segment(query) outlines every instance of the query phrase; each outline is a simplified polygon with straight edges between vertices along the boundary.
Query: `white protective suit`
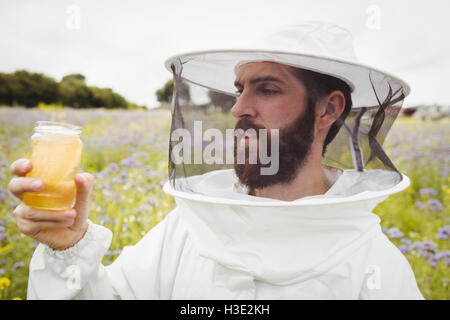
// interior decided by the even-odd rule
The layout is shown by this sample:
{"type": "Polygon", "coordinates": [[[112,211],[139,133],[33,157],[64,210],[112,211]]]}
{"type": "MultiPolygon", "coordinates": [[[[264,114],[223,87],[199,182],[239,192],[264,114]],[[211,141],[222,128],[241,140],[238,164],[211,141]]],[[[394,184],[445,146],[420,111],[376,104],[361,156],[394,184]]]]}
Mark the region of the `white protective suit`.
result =
{"type": "Polygon", "coordinates": [[[233,170],[222,170],[188,178],[193,192],[180,192],[167,183],[163,189],[176,198],[177,207],[135,245],[125,247],[119,257],[110,266],[103,266],[100,261],[110,246],[112,234],[108,228],[90,222],[86,235],[74,247],[61,251],[55,251],[42,244],[37,247],[31,260],[28,288],[28,299],[423,299],[408,261],[382,232],[379,217],[370,211],[391,194],[401,191],[410,184],[406,175],[398,185],[388,186],[394,173],[381,170],[368,170],[361,172],[350,170],[336,170],[323,166],[332,186],[326,194],[302,198],[291,202],[249,196],[238,184],[233,170]]]}

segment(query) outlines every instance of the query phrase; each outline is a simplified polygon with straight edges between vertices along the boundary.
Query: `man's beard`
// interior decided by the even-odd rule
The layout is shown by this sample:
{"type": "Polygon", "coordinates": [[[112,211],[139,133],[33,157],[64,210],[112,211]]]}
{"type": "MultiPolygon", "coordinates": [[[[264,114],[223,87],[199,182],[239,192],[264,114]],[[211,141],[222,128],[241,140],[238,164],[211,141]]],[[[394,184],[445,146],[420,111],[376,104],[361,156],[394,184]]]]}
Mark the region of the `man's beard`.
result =
{"type": "MultiPolygon", "coordinates": [[[[271,164],[261,164],[258,152],[257,164],[249,164],[248,147],[246,149],[246,156],[244,164],[238,164],[236,160],[237,158],[237,145],[236,140],[234,146],[234,168],[240,183],[248,187],[251,193],[256,189],[260,189],[277,184],[285,184],[291,182],[295,177],[299,169],[304,165],[314,139],[314,126],[315,120],[314,105],[308,100],[306,111],[295,120],[294,123],[284,128],[279,128],[279,154],[277,158],[279,159],[279,168],[277,173],[273,175],[261,175],[261,168],[269,166],[271,164]]],[[[262,146],[259,142],[259,129],[267,129],[254,124],[247,118],[242,118],[236,123],[235,130],[240,129],[246,130],[252,128],[256,130],[259,144],[258,148],[262,146]]],[[[267,132],[267,151],[271,150],[270,145],[271,142],[269,132],[267,132]]],[[[273,159],[275,155],[269,155],[273,159]]]]}

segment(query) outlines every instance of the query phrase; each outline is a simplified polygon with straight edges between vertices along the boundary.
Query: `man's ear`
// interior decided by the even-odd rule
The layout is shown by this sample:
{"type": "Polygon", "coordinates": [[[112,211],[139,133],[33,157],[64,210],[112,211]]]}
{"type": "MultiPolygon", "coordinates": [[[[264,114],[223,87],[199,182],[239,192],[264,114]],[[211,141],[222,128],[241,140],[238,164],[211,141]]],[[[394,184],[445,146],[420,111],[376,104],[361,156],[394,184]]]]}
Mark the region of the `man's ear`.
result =
{"type": "Polygon", "coordinates": [[[318,108],[319,114],[317,120],[318,128],[327,128],[331,126],[340,116],[344,110],[345,106],[345,99],[344,95],[341,91],[335,90],[326,97],[321,101],[321,106],[322,107],[318,108]]]}

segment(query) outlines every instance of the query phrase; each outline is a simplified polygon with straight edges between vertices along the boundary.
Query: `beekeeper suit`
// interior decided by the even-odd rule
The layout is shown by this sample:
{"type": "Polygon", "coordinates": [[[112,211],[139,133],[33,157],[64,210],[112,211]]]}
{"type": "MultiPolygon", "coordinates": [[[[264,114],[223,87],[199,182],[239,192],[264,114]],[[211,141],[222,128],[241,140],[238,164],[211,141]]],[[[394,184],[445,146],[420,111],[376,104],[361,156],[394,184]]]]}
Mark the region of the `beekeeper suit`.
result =
{"type": "MultiPolygon", "coordinates": [[[[101,261],[109,247],[112,237],[111,231],[90,221],[86,234],[75,246],[62,251],[54,250],[40,243],[31,259],[28,292],[28,299],[423,299],[408,261],[382,232],[379,217],[371,211],[390,195],[404,190],[410,183],[408,177],[400,174],[380,146],[410,88],[402,80],[356,62],[348,33],[335,26],[317,22],[283,28],[257,49],[223,50],[197,52],[171,57],[165,64],[173,73],[175,89],[172,105],[172,133],[181,128],[192,128],[195,118],[180,104],[179,93],[182,81],[227,94],[234,94],[233,82],[237,68],[248,62],[269,61],[325,73],[345,81],[352,89],[353,108],[323,158],[341,165],[333,166],[324,162],[321,168],[329,186],[325,193],[287,201],[252,195],[232,168],[180,163],[169,157],[170,179],[164,186],[164,191],[176,199],[176,207],[135,245],[125,247],[119,257],[109,266],[102,266],[101,261]]],[[[170,151],[176,149],[172,140],[170,151]]]]}

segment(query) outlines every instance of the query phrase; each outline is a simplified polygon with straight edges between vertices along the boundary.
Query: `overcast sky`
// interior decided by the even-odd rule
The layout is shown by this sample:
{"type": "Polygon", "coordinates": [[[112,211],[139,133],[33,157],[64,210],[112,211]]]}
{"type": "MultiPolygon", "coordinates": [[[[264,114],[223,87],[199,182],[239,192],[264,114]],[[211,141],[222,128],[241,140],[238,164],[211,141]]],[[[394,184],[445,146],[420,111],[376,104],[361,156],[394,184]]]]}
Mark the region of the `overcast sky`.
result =
{"type": "Polygon", "coordinates": [[[308,20],[323,20],[340,25],[353,33],[358,61],[371,65],[403,79],[410,84],[412,91],[405,101],[405,106],[437,103],[450,106],[450,17],[450,0],[413,1],[319,0],[312,1],[294,0],[265,1],[261,0],[191,0],[187,1],[179,0],[76,1],[54,0],[0,0],[0,72],[13,72],[20,69],[44,73],[58,80],[70,73],[81,73],[86,76],[89,85],[112,88],[130,101],[151,107],[158,106],[154,92],[172,77],[162,64],[170,56],[188,51],[215,48],[223,48],[259,35],[269,28],[285,24],[296,24],[308,20]]]}

